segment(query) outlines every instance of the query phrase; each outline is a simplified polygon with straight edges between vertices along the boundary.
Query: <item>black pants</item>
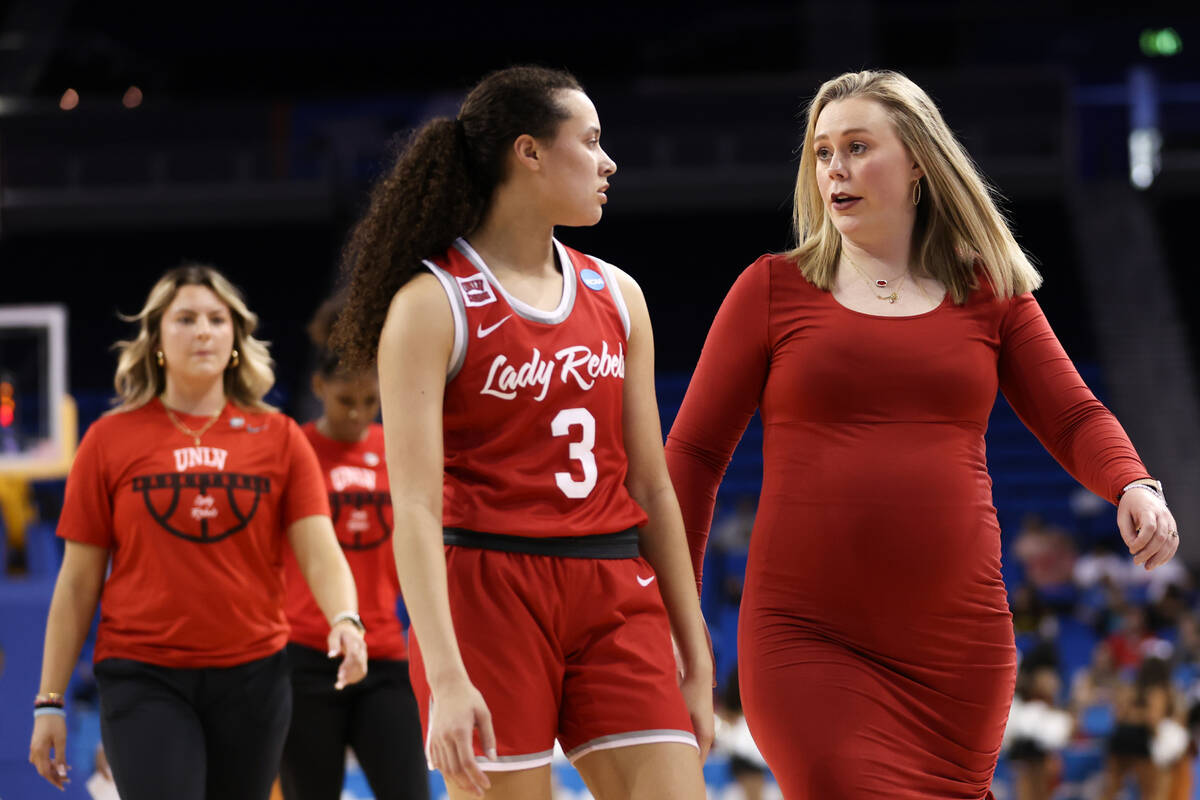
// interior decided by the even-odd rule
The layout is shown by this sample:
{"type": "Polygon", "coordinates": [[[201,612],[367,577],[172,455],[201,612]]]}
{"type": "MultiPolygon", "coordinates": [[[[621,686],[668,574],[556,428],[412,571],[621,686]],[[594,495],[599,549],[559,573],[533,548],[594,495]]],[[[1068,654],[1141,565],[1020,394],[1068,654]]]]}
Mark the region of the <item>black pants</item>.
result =
{"type": "Polygon", "coordinates": [[[281,651],[269,657],[228,668],[174,669],[126,659],[105,659],[94,666],[100,700],[101,736],[121,800],[267,800],[277,770],[291,713],[291,696],[285,652],[281,651]]]}
{"type": "Polygon", "coordinates": [[[321,651],[291,643],[287,650],[292,670],[293,716],[284,751],[280,780],[286,800],[339,800],[343,785],[346,746],[352,747],[377,800],[424,800],[428,799],[428,767],[424,756],[421,726],[406,661],[370,659],[367,678],[340,691],[333,688],[338,664],[321,651]]]}

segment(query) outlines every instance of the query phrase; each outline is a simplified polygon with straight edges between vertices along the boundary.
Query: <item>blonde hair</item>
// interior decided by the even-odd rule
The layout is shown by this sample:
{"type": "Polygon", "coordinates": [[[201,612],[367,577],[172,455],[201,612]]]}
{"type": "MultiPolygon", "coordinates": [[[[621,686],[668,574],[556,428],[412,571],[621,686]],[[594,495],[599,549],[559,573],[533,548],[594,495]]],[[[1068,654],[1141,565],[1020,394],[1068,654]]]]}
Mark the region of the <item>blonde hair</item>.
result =
{"type": "Polygon", "coordinates": [[[276,410],[262,399],[274,383],[274,373],[267,343],[252,337],[259,318],[248,309],[239,290],[213,267],[200,264],[184,264],[165,273],[151,290],[141,310],[136,315],[120,317],[125,321],[139,324],[136,338],[116,342],[113,347],[120,353],[114,383],[117,395],[112,413],[132,410],[142,406],[164,391],[166,383],[165,368],[157,364],[162,317],[182,286],[202,286],[211,290],[230,310],[234,333],[233,347],[239,353],[238,366],[228,366],[224,374],[224,389],[226,397],[243,408],[270,411],[276,410]]]}
{"type": "Polygon", "coordinates": [[[808,280],[821,289],[832,290],[841,251],[841,237],[827,211],[816,181],[816,159],[813,143],[817,118],[829,103],[858,96],[881,104],[905,147],[925,174],[913,232],[912,254],[923,273],[944,283],[956,303],[962,304],[977,285],[975,270],[979,265],[997,296],[1005,298],[1037,289],[1043,279],[1016,241],[994,198],[999,194],[987,183],[928,95],[908,77],[891,70],[846,73],[824,83],[809,105],[804,141],[795,189],[794,219],[797,247],[788,253],[808,280]]]}

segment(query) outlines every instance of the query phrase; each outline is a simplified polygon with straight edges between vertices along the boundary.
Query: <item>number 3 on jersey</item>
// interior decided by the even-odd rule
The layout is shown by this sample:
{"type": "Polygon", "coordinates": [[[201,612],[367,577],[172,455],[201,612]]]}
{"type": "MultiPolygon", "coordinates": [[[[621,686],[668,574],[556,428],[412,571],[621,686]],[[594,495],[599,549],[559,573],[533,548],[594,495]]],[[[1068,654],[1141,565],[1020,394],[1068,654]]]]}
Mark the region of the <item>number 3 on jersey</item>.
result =
{"type": "Polygon", "coordinates": [[[580,499],[587,497],[596,485],[598,473],[593,450],[595,443],[595,419],[586,408],[571,408],[561,410],[551,422],[552,436],[557,437],[569,436],[571,428],[578,427],[583,431],[580,440],[569,442],[568,457],[581,463],[584,478],[581,480],[574,480],[570,472],[556,472],[554,477],[558,487],[567,498],[580,499]]]}

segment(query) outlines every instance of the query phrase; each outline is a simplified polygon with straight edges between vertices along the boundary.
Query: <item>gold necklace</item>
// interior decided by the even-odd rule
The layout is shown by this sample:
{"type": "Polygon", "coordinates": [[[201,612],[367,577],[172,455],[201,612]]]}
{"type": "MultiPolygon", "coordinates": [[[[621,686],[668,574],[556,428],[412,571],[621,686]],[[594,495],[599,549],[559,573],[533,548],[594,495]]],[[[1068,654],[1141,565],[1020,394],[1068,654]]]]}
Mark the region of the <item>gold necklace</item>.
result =
{"type": "Polygon", "coordinates": [[[223,412],[224,408],[212,415],[208,422],[197,430],[193,430],[184,425],[164,402],[163,407],[169,419],[177,429],[186,435],[193,438],[195,446],[199,447],[201,443],[201,436],[209,430],[218,420],[223,412]]]}
{"type": "Polygon", "coordinates": [[[908,272],[902,273],[898,278],[890,279],[895,282],[890,295],[880,295],[874,292],[874,288],[888,288],[890,281],[885,279],[872,279],[853,259],[843,246],[841,253],[850,264],[868,284],[873,287],[871,292],[880,300],[894,304],[899,300],[898,290],[908,276],[908,272]]]}

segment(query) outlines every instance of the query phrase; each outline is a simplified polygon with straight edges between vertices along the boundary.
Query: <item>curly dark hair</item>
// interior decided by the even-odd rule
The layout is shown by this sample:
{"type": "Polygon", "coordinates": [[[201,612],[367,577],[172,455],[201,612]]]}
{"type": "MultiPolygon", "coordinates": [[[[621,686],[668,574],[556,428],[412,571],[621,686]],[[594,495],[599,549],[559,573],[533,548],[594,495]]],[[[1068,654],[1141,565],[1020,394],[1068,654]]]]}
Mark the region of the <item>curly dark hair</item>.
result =
{"type": "Polygon", "coordinates": [[[482,222],[495,188],[504,180],[512,142],[523,133],[539,138],[550,138],[568,114],[556,95],[562,90],[583,90],[576,78],[564,71],[520,65],[488,74],[467,94],[456,119],[435,118],[416,130],[402,145],[391,168],[373,185],[367,210],[353,228],[342,257],[342,273],[347,282],[346,303],[333,328],[330,344],[347,367],[368,366],[375,362],[380,334],[393,295],[419,271],[422,260],[443,254],[457,237],[468,235],[482,222]]]}

